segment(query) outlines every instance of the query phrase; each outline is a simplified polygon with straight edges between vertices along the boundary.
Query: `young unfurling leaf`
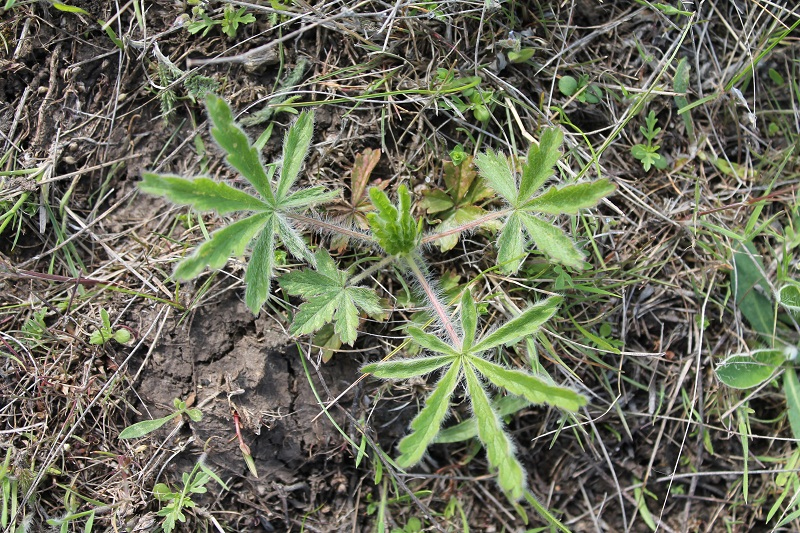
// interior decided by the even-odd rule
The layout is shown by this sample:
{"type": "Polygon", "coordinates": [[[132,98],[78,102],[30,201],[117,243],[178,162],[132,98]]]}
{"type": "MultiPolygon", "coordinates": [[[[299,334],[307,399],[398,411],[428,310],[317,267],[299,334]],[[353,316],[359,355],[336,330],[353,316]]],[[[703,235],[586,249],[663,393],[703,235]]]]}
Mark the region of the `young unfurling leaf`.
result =
{"type": "Polygon", "coordinates": [[[411,198],[406,186],[399,186],[398,191],[398,207],[393,206],[387,196],[381,189],[373,187],[369,191],[369,195],[377,211],[366,214],[370,227],[380,246],[390,255],[399,255],[411,253],[418,246],[418,225],[411,214],[411,198]]]}

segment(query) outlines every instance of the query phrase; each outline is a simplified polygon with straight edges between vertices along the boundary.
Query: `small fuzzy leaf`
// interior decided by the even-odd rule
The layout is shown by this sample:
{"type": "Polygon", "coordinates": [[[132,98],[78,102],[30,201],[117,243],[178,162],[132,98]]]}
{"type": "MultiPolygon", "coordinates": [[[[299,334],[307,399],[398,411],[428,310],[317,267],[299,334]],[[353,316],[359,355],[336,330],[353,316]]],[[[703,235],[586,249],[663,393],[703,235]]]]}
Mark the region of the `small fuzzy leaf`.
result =
{"type": "Polygon", "coordinates": [[[460,354],[451,346],[436,336],[423,331],[419,328],[412,326],[407,329],[408,333],[414,341],[422,347],[432,352],[446,354],[455,357],[460,354]]]}
{"type": "Polygon", "coordinates": [[[228,260],[232,256],[242,255],[247,245],[272,216],[270,213],[260,213],[236,222],[212,233],[211,239],[199,246],[191,256],[183,260],[175,270],[175,279],[188,280],[197,277],[207,266],[213,269],[221,268],[228,260]]]}
{"type": "Polygon", "coordinates": [[[275,217],[271,217],[257,239],[246,271],[245,278],[246,287],[245,292],[245,303],[254,315],[258,314],[262,306],[269,296],[273,274],[276,226],[275,217]]]}
{"type": "Polygon", "coordinates": [[[245,133],[234,121],[231,109],[226,101],[209,92],[206,96],[206,106],[213,125],[211,133],[219,145],[227,154],[227,161],[246,179],[254,186],[261,196],[270,201],[274,201],[274,196],[262,162],[258,152],[250,143],[245,133]]]}
{"type": "Polygon", "coordinates": [[[313,113],[305,111],[301,113],[295,122],[288,130],[284,140],[282,162],[276,195],[278,199],[283,199],[296,181],[309,149],[313,132],[313,124],[314,118],[313,113]]]}
{"type": "Polygon", "coordinates": [[[305,260],[314,266],[315,260],[300,234],[284,216],[276,216],[278,234],[287,251],[295,258],[305,260]]]}
{"type": "MultiPolygon", "coordinates": [[[[477,436],[478,432],[476,419],[473,417],[453,426],[442,430],[437,436],[434,443],[450,443],[461,442],[477,436]]],[[[527,399],[513,395],[508,395],[494,398],[492,402],[493,409],[501,418],[517,412],[532,404],[527,399]]]]}
{"type": "Polygon", "coordinates": [[[429,214],[439,213],[445,211],[454,207],[454,201],[445,191],[439,190],[434,190],[430,191],[423,191],[423,199],[419,202],[419,206],[429,214]]]}
{"type": "Polygon", "coordinates": [[[410,359],[391,360],[367,365],[360,370],[364,373],[368,373],[378,378],[389,379],[407,379],[413,377],[426,375],[455,361],[456,357],[449,355],[443,356],[433,356],[410,359]]]}
{"type": "Polygon", "coordinates": [[[737,389],[747,389],[757,386],[770,379],[780,365],[786,360],[782,350],[768,349],[754,350],[749,354],[734,354],[724,360],[716,369],[717,377],[727,386],[737,389]]]}
{"type": "Polygon", "coordinates": [[[557,226],[526,213],[521,217],[527,231],[537,248],[543,253],[556,262],[578,269],[584,269],[584,254],[577,248],[575,243],[557,226]]]}
{"type": "Polygon", "coordinates": [[[517,185],[509,158],[498,152],[485,152],[477,155],[474,159],[474,163],[478,168],[481,175],[491,187],[507,201],[512,205],[517,205],[518,201],[517,185]]]}
{"type": "Polygon", "coordinates": [[[526,211],[536,211],[555,215],[564,214],[577,214],[580,209],[594,207],[603,198],[614,192],[615,187],[608,179],[602,179],[595,181],[568,185],[560,188],[552,187],[546,192],[526,203],[523,207],[526,211]]]}
{"type": "Polygon", "coordinates": [[[527,485],[523,469],[515,455],[515,448],[511,440],[504,430],[502,422],[492,407],[487,394],[471,366],[467,364],[465,371],[467,386],[474,416],[477,422],[479,438],[485,447],[490,464],[498,470],[498,483],[511,500],[518,501],[523,497],[527,485]]]}
{"type": "Polygon", "coordinates": [[[497,387],[506,390],[515,395],[523,397],[532,403],[539,404],[544,403],[574,412],[586,404],[586,398],[573,390],[553,384],[541,378],[518,370],[508,369],[496,364],[473,356],[470,360],[475,368],[497,387]]]}
{"type": "Polygon", "coordinates": [[[519,203],[525,203],[535,191],[539,189],[549,177],[553,175],[553,168],[562,155],[560,148],[563,141],[563,132],[557,128],[548,128],[543,132],[538,146],[532,144],[529,149],[526,162],[523,166],[518,199],[519,203]]]}
{"type": "Polygon", "coordinates": [[[520,214],[515,212],[506,221],[497,240],[497,261],[502,272],[512,274],[518,272],[525,254],[525,238],[520,220],[520,214]]]}
{"type": "Polygon", "coordinates": [[[125,428],[119,435],[119,439],[133,439],[142,437],[157,430],[176,417],[176,413],[162,418],[141,421],[125,428]]]}
{"type": "Polygon", "coordinates": [[[797,312],[800,311],[800,283],[792,280],[789,280],[782,286],[778,290],[777,298],[781,305],[793,312],[797,312]]]}
{"type": "Polygon", "coordinates": [[[398,445],[398,450],[402,453],[395,462],[402,468],[407,468],[419,462],[429,445],[436,436],[449,409],[451,395],[459,381],[461,369],[461,364],[457,363],[452,365],[442,378],[426,401],[425,406],[414,419],[411,424],[412,433],[403,438],[398,445]]]}
{"type": "Polygon", "coordinates": [[[190,205],[200,211],[212,211],[222,214],[238,211],[262,211],[268,209],[268,206],[258,199],[245,192],[207,178],[198,178],[191,180],[169,175],[161,175],[150,173],[143,173],[143,179],[138,185],[140,189],[146,193],[166,197],[175,203],[182,205],[190,205]]]}
{"type": "Polygon", "coordinates": [[[415,249],[417,244],[417,224],[411,213],[411,199],[407,188],[403,185],[398,188],[398,208],[391,204],[386,193],[376,187],[370,188],[369,194],[376,211],[366,215],[371,229],[381,247],[390,255],[399,255],[409,253],[415,249]]]}
{"type": "Polygon", "coordinates": [[[327,191],[323,186],[317,186],[315,187],[299,190],[292,193],[280,202],[281,211],[292,210],[299,208],[300,212],[315,205],[328,202],[337,199],[340,195],[340,190],[327,191]]]}
{"type": "Polygon", "coordinates": [[[561,297],[553,296],[526,309],[518,316],[507,322],[483,338],[473,347],[472,352],[477,353],[502,345],[515,343],[523,338],[536,332],[542,324],[553,316],[563,299],[561,297]]]}
{"type": "Polygon", "coordinates": [[[477,330],[477,312],[474,300],[469,289],[463,292],[461,299],[461,316],[460,316],[463,332],[463,350],[466,352],[470,350],[475,338],[477,330]]]}
{"type": "Polygon", "coordinates": [[[568,97],[573,95],[577,92],[578,88],[578,83],[577,79],[569,75],[565,75],[560,79],[558,84],[559,90],[563,94],[568,97]]]}

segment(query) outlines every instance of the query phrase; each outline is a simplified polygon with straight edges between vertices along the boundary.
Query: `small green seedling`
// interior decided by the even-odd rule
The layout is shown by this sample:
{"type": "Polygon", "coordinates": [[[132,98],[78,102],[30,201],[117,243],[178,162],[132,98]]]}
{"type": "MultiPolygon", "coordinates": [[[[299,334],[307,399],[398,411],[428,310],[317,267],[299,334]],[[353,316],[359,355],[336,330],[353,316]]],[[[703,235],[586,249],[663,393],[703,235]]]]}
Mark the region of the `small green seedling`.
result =
{"type": "Polygon", "coordinates": [[[569,75],[565,75],[560,79],[558,84],[559,90],[564,96],[571,97],[574,95],[577,100],[583,103],[596,104],[600,102],[604,96],[603,90],[599,85],[589,82],[589,75],[580,75],[578,79],[569,75]]]}
{"type": "Polygon", "coordinates": [[[130,331],[123,328],[115,330],[112,329],[108,312],[104,309],[101,309],[100,314],[101,314],[102,326],[91,334],[89,343],[93,345],[103,345],[112,339],[121,344],[127,344],[132,338],[130,331]]]}
{"type": "Polygon", "coordinates": [[[192,9],[192,14],[195,19],[186,26],[187,30],[192,34],[196,34],[202,32],[204,38],[214,26],[220,25],[223,33],[232,39],[235,38],[240,24],[244,25],[252,23],[256,21],[255,17],[251,14],[246,14],[246,7],[242,7],[237,9],[231,4],[226,4],[223,11],[223,16],[222,20],[213,20],[206,14],[204,8],[197,6],[192,9]]]}
{"type": "Polygon", "coordinates": [[[157,483],[153,489],[153,495],[158,501],[167,504],[158,511],[157,515],[164,518],[161,527],[165,533],[171,533],[175,528],[178,522],[185,523],[187,518],[184,511],[196,507],[196,502],[192,501],[192,496],[198,494],[204,494],[209,490],[205,487],[209,481],[213,480],[225,490],[229,490],[228,486],[210,469],[204,464],[202,457],[189,474],[185,471],[182,475],[182,487],[174,492],[171,487],[164,483],[157,483]]]}
{"type": "Polygon", "coordinates": [[[142,437],[160,428],[172,420],[175,420],[186,414],[191,421],[197,422],[202,419],[202,414],[200,410],[196,408],[188,408],[185,402],[177,398],[172,401],[176,411],[162,418],[141,421],[126,428],[119,434],[119,439],[133,439],[142,437]]]}
{"type": "Polygon", "coordinates": [[[661,146],[655,143],[655,139],[661,131],[661,127],[657,127],[657,120],[654,111],[651,110],[645,120],[647,126],[641,126],[640,130],[647,142],[643,144],[636,144],[631,147],[631,154],[638,160],[640,160],[645,171],[649,171],[653,167],[661,170],[667,167],[667,162],[665,158],[657,152],[661,146]]]}
{"type": "Polygon", "coordinates": [[[462,114],[471,111],[475,119],[481,122],[487,122],[492,115],[489,107],[493,100],[493,91],[479,89],[480,78],[476,76],[456,79],[452,71],[440,67],[437,71],[436,79],[442,91],[465,85],[468,86],[460,91],[461,96],[452,93],[447,99],[443,99],[441,104],[444,109],[454,109],[462,114]]]}

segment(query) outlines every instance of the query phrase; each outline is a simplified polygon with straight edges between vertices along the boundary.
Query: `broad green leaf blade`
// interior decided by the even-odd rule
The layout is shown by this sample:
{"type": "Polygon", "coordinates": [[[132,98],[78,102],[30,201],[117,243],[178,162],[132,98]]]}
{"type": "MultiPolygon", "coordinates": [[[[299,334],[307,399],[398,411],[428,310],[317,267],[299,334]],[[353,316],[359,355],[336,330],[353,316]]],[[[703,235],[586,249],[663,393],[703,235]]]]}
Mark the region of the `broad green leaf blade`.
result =
{"type": "Polygon", "coordinates": [[[477,155],[474,159],[474,163],[478,168],[481,175],[486,181],[488,185],[504,198],[508,203],[515,206],[518,205],[518,199],[517,186],[509,158],[498,152],[486,152],[477,155]]]}
{"type": "Polygon", "coordinates": [[[603,198],[614,192],[615,187],[608,179],[601,179],[596,181],[567,185],[561,188],[551,187],[548,191],[526,203],[523,207],[526,211],[536,211],[555,215],[564,214],[577,214],[580,209],[594,207],[603,198]]]}
{"type": "Polygon", "coordinates": [[[519,269],[525,254],[525,239],[519,213],[515,212],[508,218],[500,232],[497,242],[497,261],[502,272],[510,274],[516,273],[519,269]]]}
{"type": "Polygon", "coordinates": [[[327,191],[323,186],[318,186],[299,190],[292,193],[280,202],[280,208],[282,211],[293,210],[300,208],[309,208],[315,205],[325,203],[340,197],[340,190],[327,191]]]}
{"type": "MultiPolygon", "coordinates": [[[[437,436],[434,443],[450,443],[461,442],[478,436],[477,420],[473,417],[462,422],[454,426],[442,430],[437,436]]],[[[492,401],[493,408],[501,418],[517,412],[532,404],[527,399],[513,395],[509,395],[496,398],[492,401]]]]}
{"type": "Polygon", "coordinates": [[[734,252],[733,257],[734,269],[731,274],[733,283],[734,297],[738,308],[754,330],[764,336],[772,344],[773,334],[775,324],[773,306],[767,294],[770,294],[769,285],[763,274],[764,270],[756,250],[751,242],[741,243],[739,249],[734,252]]]}
{"type": "Polygon", "coordinates": [[[412,377],[423,376],[454,362],[457,358],[454,356],[447,355],[445,356],[433,356],[410,359],[392,360],[377,363],[373,363],[362,367],[361,372],[371,374],[376,377],[386,379],[407,379],[412,377]]]}
{"type": "Polygon", "coordinates": [[[512,319],[487,335],[476,344],[471,351],[477,353],[502,345],[514,343],[527,336],[536,332],[542,324],[553,316],[563,299],[557,296],[553,296],[526,309],[518,316],[512,319]]]}
{"type": "Polygon", "coordinates": [[[276,223],[273,215],[265,225],[255,244],[245,275],[246,288],[245,293],[245,303],[252,313],[257,315],[269,296],[274,263],[276,223]]]}
{"type": "Polygon", "coordinates": [[[380,303],[380,299],[372,288],[348,286],[346,290],[348,295],[357,307],[373,317],[384,314],[384,310],[380,303]]]}
{"type": "Polygon", "coordinates": [[[334,314],[339,306],[339,302],[335,293],[330,293],[317,296],[302,304],[299,308],[297,313],[294,317],[289,332],[292,335],[302,335],[312,333],[320,329],[326,324],[331,322],[334,314]]]}
{"type": "Polygon", "coordinates": [[[177,416],[176,414],[172,414],[165,417],[151,420],[144,420],[127,427],[119,434],[119,439],[133,439],[142,437],[158,429],[177,416]]]}
{"type": "Polygon", "coordinates": [[[777,298],[781,305],[791,311],[796,312],[800,311],[800,283],[793,280],[786,280],[788,281],[777,290],[777,298]]]}
{"type": "Polygon", "coordinates": [[[536,192],[553,173],[553,168],[562,155],[560,148],[563,141],[563,132],[557,128],[548,128],[543,132],[538,147],[532,144],[528,153],[526,162],[523,166],[519,192],[519,203],[524,203],[536,192]]]}
{"type": "Polygon", "coordinates": [[[423,191],[423,198],[419,203],[420,208],[424,209],[429,214],[439,213],[445,211],[454,207],[453,199],[445,192],[441,190],[433,190],[431,191],[423,191]]]}
{"type": "Polygon", "coordinates": [[[408,334],[414,341],[422,347],[432,352],[437,353],[447,354],[447,356],[457,357],[459,353],[458,351],[435,335],[425,332],[417,327],[412,326],[407,329],[408,334]]]}
{"type": "Polygon", "coordinates": [[[468,391],[474,415],[478,428],[478,435],[485,448],[490,464],[498,470],[498,483],[511,500],[518,501],[523,497],[527,483],[523,469],[516,457],[513,443],[505,432],[501,421],[491,405],[487,394],[475,373],[471,365],[465,365],[464,369],[468,391]]]}
{"type": "Polygon", "coordinates": [[[401,454],[395,462],[402,468],[407,468],[419,462],[427,448],[439,431],[442,423],[449,409],[450,398],[459,380],[462,365],[458,362],[453,364],[437,384],[434,390],[426,401],[425,406],[414,419],[411,424],[412,433],[401,440],[397,447],[401,454]]]}
{"type": "Polygon", "coordinates": [[[539,250],[552,260],[579,270],[584,268],[584,253],[577,248],[575,243],[559,227],[531,215],[525,214],[520,216],[531,239],[539,250]]]}
{"type": "Polygon", "coordinates": [[[507,369],[489,361],[474,357],[469,360],[475,368],[497,387],[506,390],[515,395],[523,397],[532,403],[539,404],[545,403],[557,407],[574,412],[586,404],[586,397],[568,388],[553,384],[539,377],[517,370],[507,369]]]}
{"type": "Polygon", "coordinates": [[[787,403],[787,412],[794,439],[800,440],[800,384],[794,367],[790,365],[786,369],[784,376],[784,391],[787,403]]]}
{"type": "Polygon", "coordinates": [[[307,261],[314,266],[315,258],[310,251],[299,233],[283,215],[276,215],[277,225],[277,231],[281,241],[289,253],[294,257],[298,259],[302,259],[307,261]]]}
{"type": "Polygon", "coordinates": [[[464,352],[469,352],[475,338],[477,330],[477,312],[475,303],[470,290],[468,289],[463,292],[461,299],[461,316],[460,316],[463,332],[463,348],[464,352]]]}
{"type": "Polygon", "coordinates": [[[336,300],[337,308],[335,315],[334,328],[335,333],[339,336],[342,342],[351,346],[356,339],[359,322],[359,312],[351,298],[349,298],[345,290],[336,300]]]}
{"type": "Polygon", "coordinates": [[[282,165],[276,195],[278,199],[283,199],[296,181],[309,149],[313,132],[314,117],[312,112],[305,111],[301,113],[295,122],[288,130],[284,140],[282,165]]]}
{"type": "Polygon", "coordinates": [[[226,263],[231,256],[238,256],[243,254],[246,246],[266,223],[272,215],[268,213],[260,213],[236,222],[212,233],[211,239],[198,247],[192,255],[181,262],[176,269],[174,275],[176,279],[187,280],[197,277],[207,266],[212,269],[219,269],[226,263]]]}
{"type": "Polygon", "coordinates": [[[780,365],[786,360],[782,350],[768,349],[755,350],[749,354],[736,354],[732,355],[719,364],[716,370],[717,376],[726,386],[737,389],[747,389],[757,386],[770,379],[780,365]]]}
{"type": "Polygon", "coordinates": [[[219,145],[227,154],[227,161],[246,179],[253,185],[260,195],[269,201],[274,201],[274,196],[262,162],[258,152],[250,143],[245,133],[234,121],[231,109],[226,101],[209,92],[206,96],[206,106],[213,125],[211,131],[212,135],[219,145]]]}
{"type": "Polygon", "coordinates": [[[263,211],[270,208],[258,199],[245,192],[207,178],[186,179],[170,175],[162,175],[151,173],[143,173],[143,179],[138,185],[140,189],[146,193],[166,197],[175,203],[182,205],[190,205],[199,211],[214,211],[221,214],[239,211],[263,211]]]}

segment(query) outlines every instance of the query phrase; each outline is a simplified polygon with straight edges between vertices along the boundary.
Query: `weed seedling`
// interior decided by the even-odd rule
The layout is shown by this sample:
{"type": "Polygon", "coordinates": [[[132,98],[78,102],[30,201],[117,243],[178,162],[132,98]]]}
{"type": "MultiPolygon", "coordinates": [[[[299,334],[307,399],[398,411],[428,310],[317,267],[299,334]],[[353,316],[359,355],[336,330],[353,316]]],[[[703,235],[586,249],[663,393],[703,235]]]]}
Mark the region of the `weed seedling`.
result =
{"type": "Polygon", "coordinates": [[[95,345],[103,345],[112,339],[121,344],[125,344],[131,340],[131,334],[128,330],[123,328],[115,330],[112,329],[108,313],[105,309],[101,309],[101,314],[102,326],[91,334],[89,343],[95,345]]]}
{"type": "Polygon", "coordinates": [[[593,104],[597,104],[602,100],[604,95],[601,87],[593,83],[589,83],[589,75],[582,75],[577,79],[569,75],[565,75],[560,79],[558,84],[559,90],[564,96],[571,97],[574,95],[579,102],[593,104]]]}
{"type": "Polygon", "coordinates": [[[170,421],[178,418],[185,414],[193,421],[197,422],[201,420],[202,414],[200,410],[195,408],[188,408],[185,402],[177,398],[172,401],[176,411],[162,418],[141,421],[126,428],[119,434],[119,439],[133,439],[142,437],[160,428],[170,421]]]}
{"type": "Polygon", "coordinates": [[[246,6],[236,9],[233,4],[226,4],[223,10],[223,16],[222,20],[215,20],[210,18],[205,12],[204,7],[196,6],[191,10],[195,19],[186,26],[188,33],[195,34],[201,32],[204,38],[214,26],[220,25],[223,33],[232,39],[235,38],[240,24],[245,25],[256,21],[255,17],[251,14],[246,14],[246,6]]]}
{"type": "MultiPolygon", "coordinates": [[[[543,324],[554,316],[563,298],[554,295],[531,304],[502,323],[479,327],[478,305],[470,288],[454,287],[459,313],[441,298],[441,283],[432,277],[423,255],[427,245],[443,239],[450,245],[463,233],[491,227],[497,230],[497,263],[502,272],[515,273],[521,268],[530,241],[551,261],[577,270],[585,267],[584,255],[576,243],[551,218],[592,207],[616,189],[607,179],[543,189],[561,155],[562,133],[555,128],[543,131],[539,145],[531,147],[524,162],[493,151],[476,156],[477,175],[467,158],[445,169],[448,192],[429,196],[426,208],[444,207],[434,212],[449,220],[427,234],[422,221],[414,217],[412,196],[405,184],[398,186],[396,204],[380,187],[369,188],[370,210],[360,202],[370,169],[367,161],[354,179],[353,211],[358,205],[369,227],[365,230],[322,219],[313,214],[300,214],[311,205],[330,201],[337,195],[316,187],[292,191],[311,140],[312,114],[303,112],[289,129],[284,142],[280,173],[274,180],[275,166],[263,167],[256,148],[234,122],[231,110],[223,100],[209,96],[207,105],[213,126],[211,134],[227,154],[228,162],[255,188],[260,197],[204,177],[193,180],[147,173],[140,188],[194,208],[219,212],[249,211],[247,217],[219,230],[178,266],[174,275],[181,280],[198,276],[206,266],[219,269],[231,255],[241,255],[250,241],[255,242],[247,268],[245,298],[248,307],[256,314],[269,296],[277,236],[291,254],[311,266],[283,274],[277,282],[287,294],[304,298],[293,318],[289,333],[300,335],[324,332],[349,345],[357,339],[361,313],[375,317],[386,313],[375,290],[359,283],[392,265],[404,286],[411,287],[427,312],[426,321],[435,328],[428,332],[422,323],[409,324],[404,331],[423,352],[418,358],[384,360],[361,369],[383,379],[410,379],[436,372],[443,374],[411,425],[411,433],[400,441],[397,465],[407,469],[422,460],[430,444],[435,442],[459,384],[464,383],[474,422],[460,433],[478,437],[505,493],[513,501],[532,498],[526,491],[526,476],[501,417],[531,403],[547,404],[572,412],[586,404],[585,397],[573,389],[558,385],[546,375],[495,363],[495,353],[524,339],[530,343],[543,324]],[[385,256],[365,269],[362,262],[343,267],[322,247],[312,254],[296,228],[298,223],[336,237],[347,236],[349,246],[364,246],[385,256]],[[473,205],[488,197],[492,190],[506,203],[502,209],[490,211],[473,205]],[[508,395],[515,400],[492,399],[489,385],[508,395]]],[[[541,513],[552,518],[541,506],[531,503],[541,513]]]]}
{"type": "Polygon", "coordinates": [[[225,490],[229,490],[228,486],[210,469],[203,462],[202,457],[191,471],[182,473],[182,487],[174,492],[171,487],[164,483],[157,483],[153,489],[153,495],[158,501],[167,504],[158,511],[157,515],[164,518],[161,526],[165,533],[171,533],[175,528],[178,522],[185,523],[186,519],[185,510],[195,508],[197,503],[192,500],[192,495],[207,493],[206,485],[212,479],[225,490]]]}
{"type": "Polygon", "coordinates": [[[640,130],[647,143],[633,145],[631,148],[631,155],[641,162],[645,171],[649,171],[653,167],[660,169],[664,169],[667,165],[666,159],[657,152],[661,146],[655,143],[655,139],[661,131],[661,127],[657,127],[657,120],[654,111],[651,110],[645,120],[647,126],[641,126],[640,130]]]}

